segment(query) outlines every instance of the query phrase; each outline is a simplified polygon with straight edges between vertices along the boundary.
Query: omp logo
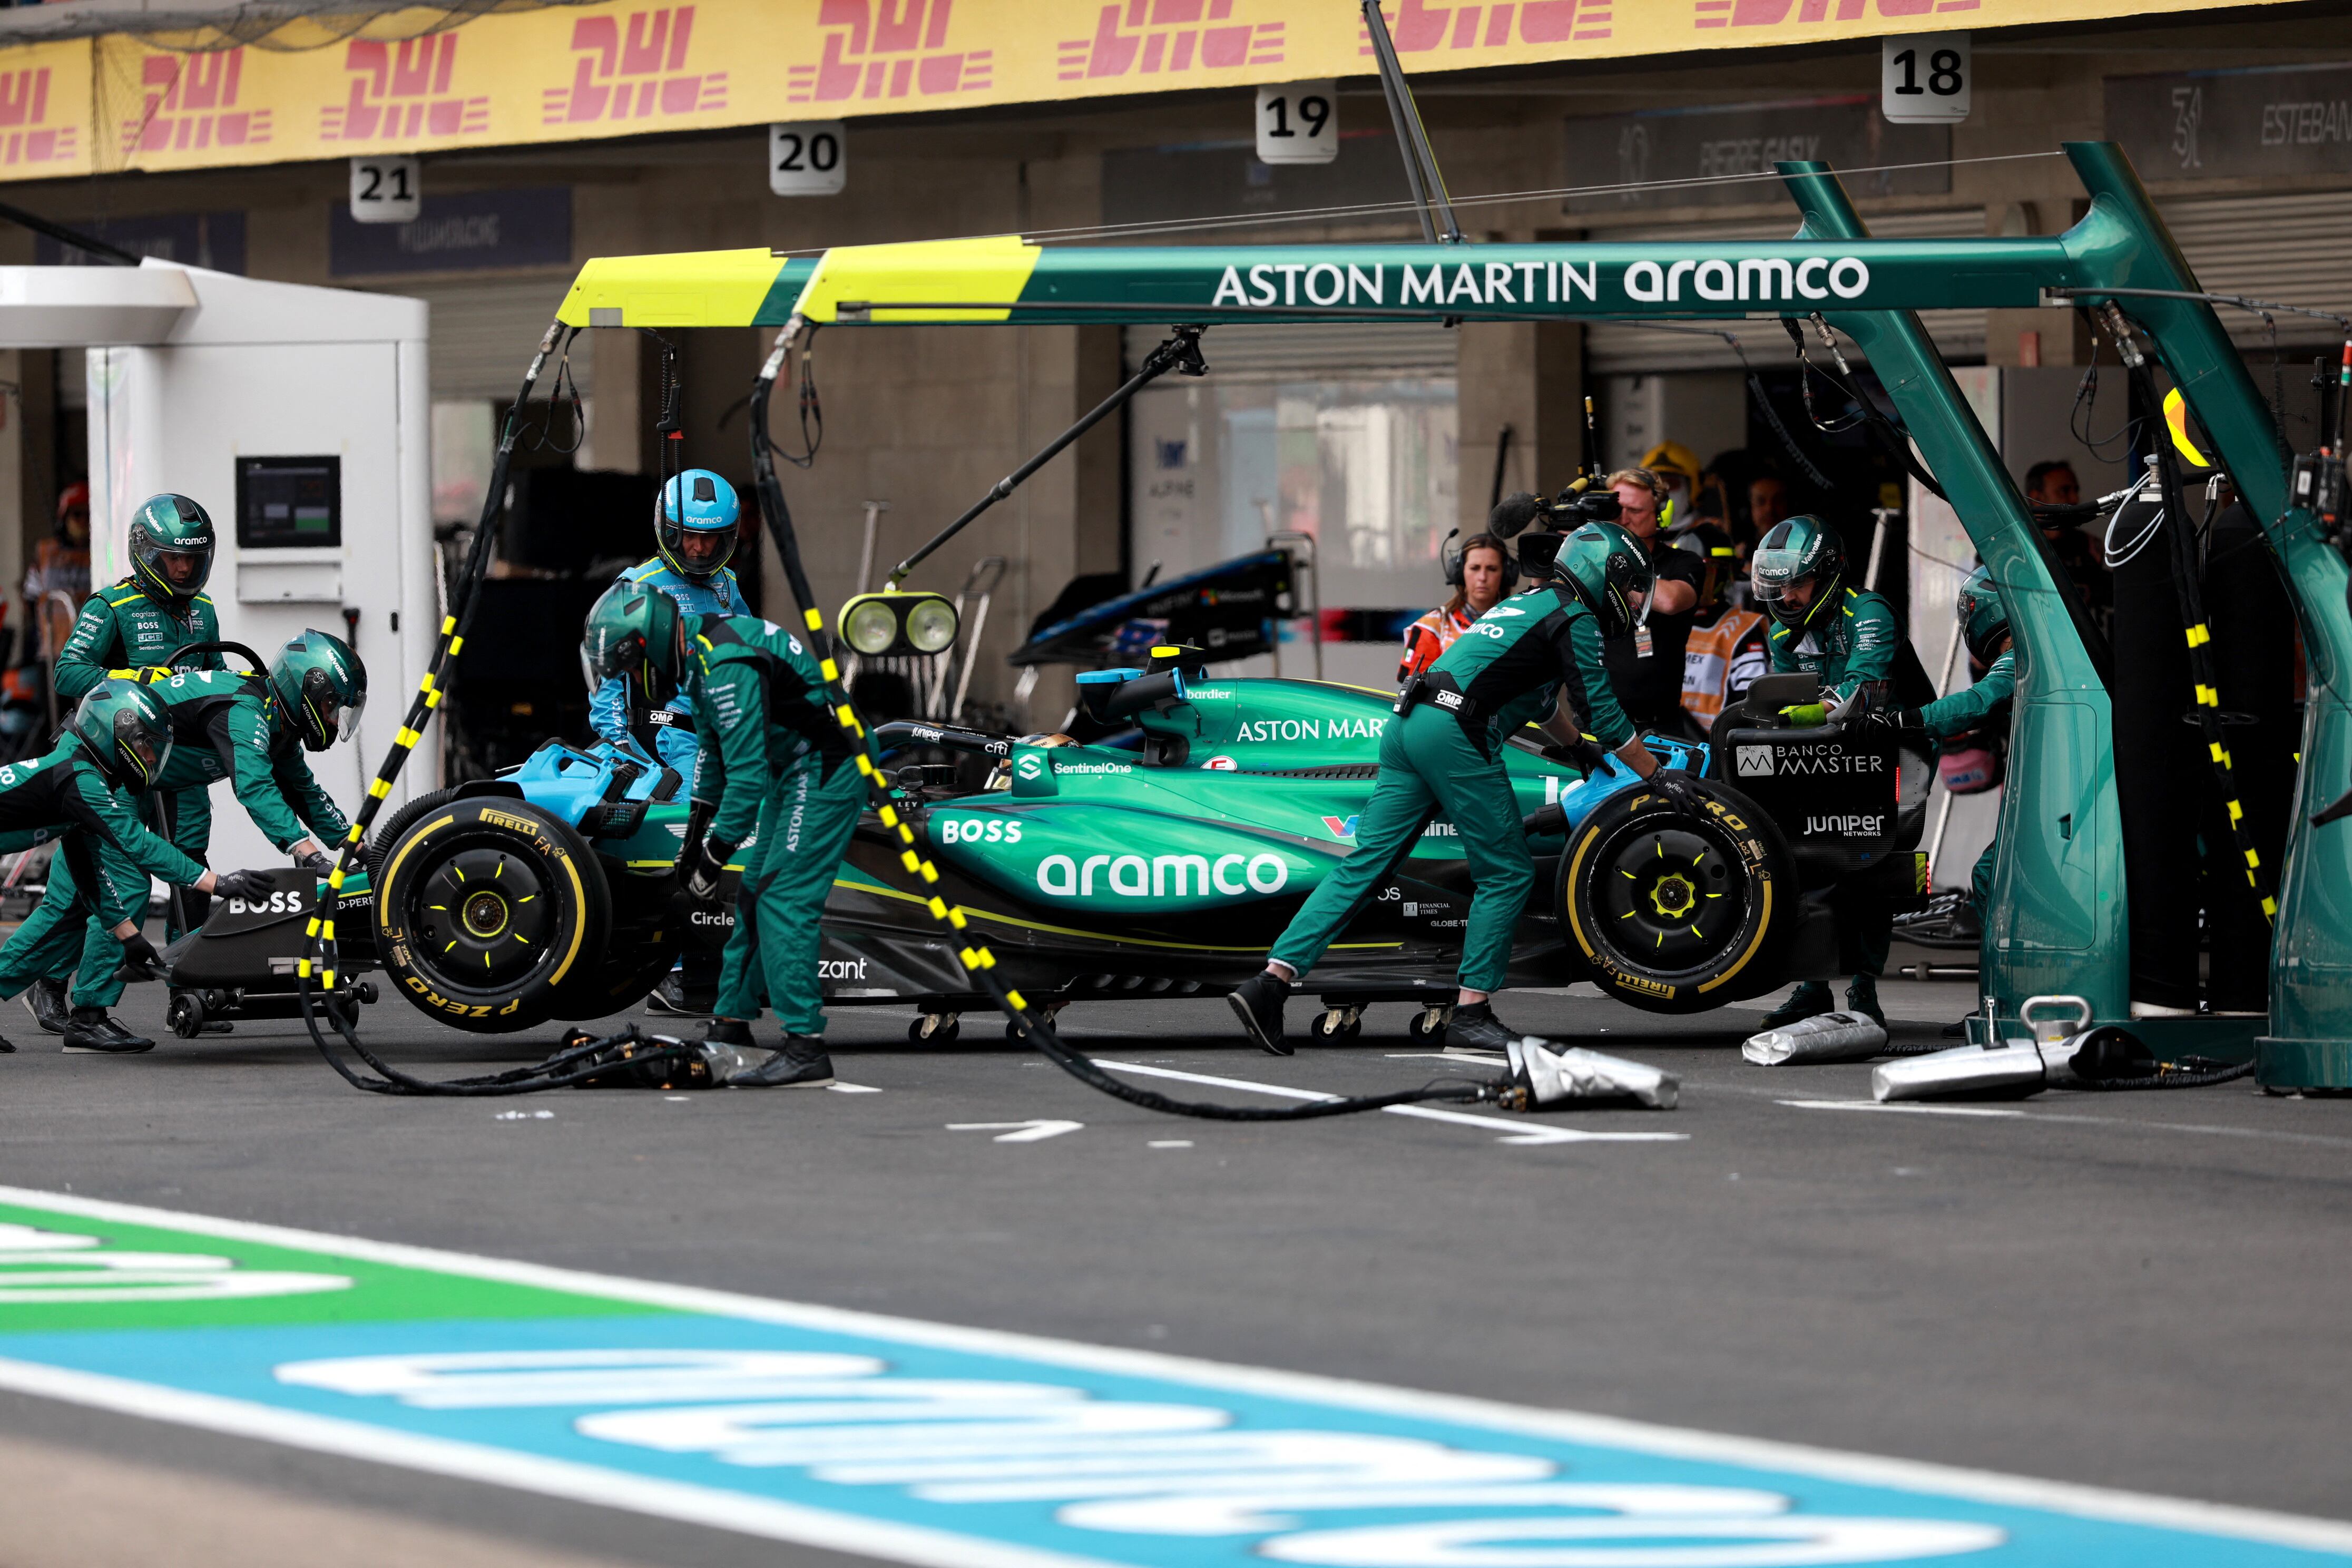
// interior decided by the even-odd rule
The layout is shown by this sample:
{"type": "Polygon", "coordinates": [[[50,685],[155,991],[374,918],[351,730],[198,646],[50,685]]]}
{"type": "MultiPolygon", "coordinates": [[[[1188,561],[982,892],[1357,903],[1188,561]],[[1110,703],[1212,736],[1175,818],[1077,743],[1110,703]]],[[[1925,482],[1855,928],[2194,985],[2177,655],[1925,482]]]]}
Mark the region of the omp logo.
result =
{"type": "Polygon", "coordinates": [[[828,960],[820,959],[817,963],[817,978],[821,981],[864,981],[866,976],[866,959],[857,958],[828,960]]]}
{"type": "Polygon", "coordinates": [[[1014,845],[1021,841],[1024,824],[999,817],[940,818],[940,836],[941,844],[983,842],[1000,842],[1014,845]]]}
{"type": "Polygon", "coordinates": [[[1775,773],[1773,748],[1768,745],[1751,744],[1736,747],[1737,772],[1741,776],[1769,776],[1775,773]]]}
{"type": "Polygon", "coordinates": [[[1063,898],[1096,896],[1096,874],[1102,870],[1108,893],[1129,898],[1188,897],[1270,895],[1283,890],[1288,879],[1287,863],[1278,855],[1265,852],[1251,858],[1232,852],[1213,859],[1202,855],[1139,856],[1090,855],[1081,863],[1069,855],[1050,855],[1037,867],[1036,882],[1042,893],[1063,898]]]}
{"type": "Polygon", "coordinates": [[[483,823],[507,827],[533,837],[538,837],[540,831],[537,824],[529,819],[485,807],[480,813],[479,818],[483,823]]]}
{"type": "Polygon", "coordinates": [[[252,902],[232,898],[226,900],[226,911],[232,914],[257,914],[296,912],[307,907],[307,898],[299,891],[281,891],[273,892],[265,901],[252,902]]]}
{"type": "Polygon", "coordinates": [[[1847,836],[1877,837],[1884,835],[1886,818],[1884,815],[1843,814],[1806,817],[1802,832],[1807,836],[1832,834],[1847,836]]]}
{"type": "Polygon", "coordinates": [[[1321,822],[1336,839],[1351,839],[1355,837],[1360,820],[1360,815],[1352,815],[1343,818],[1327,816],[1320,818],[1321,822]]]}

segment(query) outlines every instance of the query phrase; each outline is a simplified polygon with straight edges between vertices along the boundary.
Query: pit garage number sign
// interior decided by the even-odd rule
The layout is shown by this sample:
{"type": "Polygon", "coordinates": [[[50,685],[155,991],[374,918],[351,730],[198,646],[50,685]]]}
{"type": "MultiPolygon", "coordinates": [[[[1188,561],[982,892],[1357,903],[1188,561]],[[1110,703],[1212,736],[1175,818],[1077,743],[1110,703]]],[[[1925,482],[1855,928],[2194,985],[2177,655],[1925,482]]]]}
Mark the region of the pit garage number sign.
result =
{"type": "Polygon", "coordinates": [[[1267,164],[1322,164],[1335,160],[1339,145],[1338,98],[1333,80],[1321,80],[1263,87],[1256,94],[1256,157],[1267,164]]]}
{"type": "Polygon", "coordinates": [[[777,122],[771,125],[769,164],[771,191],[781,197],[838,195],[845,186],[845,131],[841,121],[777,122]]]}
{"type": "Polygon", "coordinates": [[[353,221],[362,224],[396,224],[415,222],[421,215],[422,195],[420,161],[414,156],[368,155],[351,159],[350,211],[353,221]]]}
{"type": "Polygon", "coordinates": [[[1954,123],[1967,119],[1970,110],[1972,68],[1970,37],[1967,32],[1888,37],[1882,41],[1882,115],[1890,123],[1954,123]]]}

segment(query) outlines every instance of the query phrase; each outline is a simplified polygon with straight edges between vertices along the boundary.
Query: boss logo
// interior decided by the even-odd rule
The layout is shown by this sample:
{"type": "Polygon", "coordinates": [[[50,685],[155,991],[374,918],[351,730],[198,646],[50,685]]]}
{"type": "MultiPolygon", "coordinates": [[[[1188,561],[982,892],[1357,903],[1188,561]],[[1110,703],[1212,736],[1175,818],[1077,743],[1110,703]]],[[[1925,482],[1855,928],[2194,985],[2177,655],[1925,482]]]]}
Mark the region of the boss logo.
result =
{"type": "MultiPolygon", "coordinates": [[[[234,898],[226,900],[227,913],[235,914],[257,914],[296,912],[308,907],[308,896],[299,891],[278,891],[271,894],[266,901],[251,903],[234,898]]],[[[347,905],[354,900],[344,900],[347,905]]]]}
{"type": "Polygon", "coordinates": [[[1015,844],[1021,841],[1024,824],[1001,818],[950,818],[940,821],[940,838],[943,845],[980,842],[1015,844]]]}

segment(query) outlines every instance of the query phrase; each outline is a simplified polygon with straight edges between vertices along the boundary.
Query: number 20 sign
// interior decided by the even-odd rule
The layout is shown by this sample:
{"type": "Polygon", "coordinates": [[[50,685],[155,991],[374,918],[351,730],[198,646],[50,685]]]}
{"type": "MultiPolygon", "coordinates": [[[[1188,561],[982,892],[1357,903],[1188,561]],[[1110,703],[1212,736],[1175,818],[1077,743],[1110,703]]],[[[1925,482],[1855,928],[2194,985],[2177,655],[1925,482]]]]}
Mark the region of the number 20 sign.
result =
{"type": "Polygon", "coordinates": [[[781,196],[827,195],[840,193],[845,185],[845,132],[841,121],[772,123],[770,141],[770,180],[772,192],[781,196]]]}

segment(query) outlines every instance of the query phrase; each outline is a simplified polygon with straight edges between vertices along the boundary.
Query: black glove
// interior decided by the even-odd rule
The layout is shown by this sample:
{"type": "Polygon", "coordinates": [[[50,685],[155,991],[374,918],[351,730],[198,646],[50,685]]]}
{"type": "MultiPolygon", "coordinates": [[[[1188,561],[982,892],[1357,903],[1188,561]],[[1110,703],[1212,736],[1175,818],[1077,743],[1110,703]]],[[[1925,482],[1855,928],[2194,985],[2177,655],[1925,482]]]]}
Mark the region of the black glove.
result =
{"type": "Polygon", "coordinates": [[[699,903],[717,903],[720,896],[720,884],[728,863],[737,847],[720,840],[705,837],[697,842],[689,855],[682,857],[678,868],[681,884],[689,898],[699,903]]]}
{"type": "Polygon", "coordinates": [[[1874,709],[1865,715],[1863,721],[1866,729],[1874,733],[1898,734],[1907,731],[1915,731],[1922,728],[1918,710],[1899,708],[1874,709]]]}
{"type": "Polygon", "coordinates": [[[159,952],[142,932],[134,931],[131,935],[121,939],[122,961],[117,974],[118,979],[141,982],[167,978],[159,952]]]}
{"type": "Polygon", "coordinates": [[[1704,810],[1703,799],[1695,786],[1695,781],[1686,773],[1661,768],[1644,782],[1667,800],[1679,814],[1695,817],[1702,815],[1704,810]]]}
{"type": "Polygon", "coordinates": [[[333,858],[321,850],[314,850],[307,855],[298,858],[295,862],[297,868],[321,877],[327,875],[332,868],[335,863],[333,858]]]}
{"type": "Polygon", "coordinates": [[[1580,734],[1574,742],[1566,744],[1555,743],[1545,746],[1542,752],[1547,758],[1576,768],[1588,778],[1604,766],[1608,753],[1591,736],[1580,734]]]}
{"type": "Polygon", "coordinates": [[[678,862],[682,876],[684,867],[698,852],[716,809],[715,804],[698,800],[690,803],[688,818],[680,846],[678,862]]]}
{"type": "Polygon", "coordinates": [[[274,889],[269,873],[253,869],[240,869],[215,874],[215,885],[213,890],[217,896],[251,904],[266,903],[274,889]]]}

